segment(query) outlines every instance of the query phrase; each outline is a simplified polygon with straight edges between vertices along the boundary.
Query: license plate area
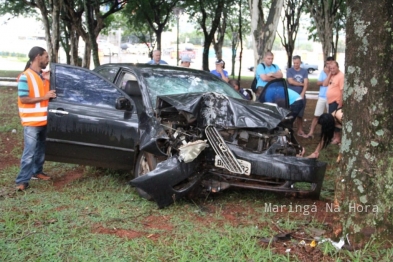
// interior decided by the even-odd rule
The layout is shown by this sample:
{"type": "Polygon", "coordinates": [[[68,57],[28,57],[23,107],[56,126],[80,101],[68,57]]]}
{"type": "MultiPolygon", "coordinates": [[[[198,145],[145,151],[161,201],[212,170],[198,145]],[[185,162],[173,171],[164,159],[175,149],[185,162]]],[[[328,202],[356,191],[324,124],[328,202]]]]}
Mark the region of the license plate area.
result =
{"type": "MultiPolygon", "coordinates": [[[[251,173],[251,164],[250,162],[239,159],[237,159],[238,162],[242,168],[244,173],[244,175],[248,175],[248,177],[251,173]]],[[[216,155],[215,158],[215,166],[226,169],[225,168],[224,164],[219,155],[216,155]]]]}

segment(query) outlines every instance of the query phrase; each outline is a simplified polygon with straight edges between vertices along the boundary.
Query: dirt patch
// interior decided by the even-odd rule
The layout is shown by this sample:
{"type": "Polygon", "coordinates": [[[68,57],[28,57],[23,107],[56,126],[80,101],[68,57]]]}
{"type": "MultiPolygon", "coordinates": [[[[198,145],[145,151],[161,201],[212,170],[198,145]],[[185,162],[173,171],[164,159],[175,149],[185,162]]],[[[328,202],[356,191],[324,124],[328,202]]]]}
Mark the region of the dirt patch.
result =
{"type": "Polygon", "coordinates": [[[168,216],[154,216],[152,215],[145,218],[144,221],[143,225],[148,229],[157,229],[166,231],[170,231],[173,230],[173,226],[169,223],[170,219],[170,217],[168,216]]]}
{"type": "Polygon", "coordinates": [[[10,132],[3,133],[1,139],[2,147],[1,145],[0,164],[1,168],[5,169],[11,166],[19,165],[20,161],[20,159],[13,154],[12,153],[12,152],[16,146],[22,146],[22,141],[19,140],[16,133],[12,133],[12,131],[8,131],[10,132]]]}
{"type": "Polygon", "coordinates": [[[83,176],[84,172],[83,168],[81,167],[80,167],[76,169],[68,172],[62,176],[53,180],[53,186],[54,186],[56,190],[61,191],[66,185],[71,183],[79,179],[83,176]]]}

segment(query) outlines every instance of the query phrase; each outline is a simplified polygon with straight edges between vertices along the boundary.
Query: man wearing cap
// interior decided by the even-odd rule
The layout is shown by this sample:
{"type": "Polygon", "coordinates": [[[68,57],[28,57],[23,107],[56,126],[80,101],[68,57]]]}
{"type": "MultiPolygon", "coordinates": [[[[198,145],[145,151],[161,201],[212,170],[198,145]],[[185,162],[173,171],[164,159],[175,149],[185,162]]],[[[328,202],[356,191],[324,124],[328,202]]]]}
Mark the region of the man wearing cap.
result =
{"type": "Polygon", "coordinates": [[[224,71],[225,66],[225,62],[221,59],[218,59],[215,64],[216,64],[216,69],[211,71],[211,73],[217,76],[226,82],[230,81],[229,80],[228,73],[225,69],[224,71]]]}
{"type": "Polygon", "coordinates": [[[186,56],[182,56],[181,61],[181,67],[185,67],[188,68],[190,67],[191,59],[188,55],[184,55],[186,56]]]}

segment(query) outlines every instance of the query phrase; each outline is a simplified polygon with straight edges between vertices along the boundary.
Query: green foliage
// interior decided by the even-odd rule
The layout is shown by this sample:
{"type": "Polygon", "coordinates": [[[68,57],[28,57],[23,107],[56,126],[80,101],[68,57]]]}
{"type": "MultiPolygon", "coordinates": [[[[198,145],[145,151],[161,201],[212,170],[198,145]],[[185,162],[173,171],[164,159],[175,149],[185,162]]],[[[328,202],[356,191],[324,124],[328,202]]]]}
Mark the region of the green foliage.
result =
{"type": "Polygon", "coordinates": [[[128,1],[123,13],[123,17],[126,18],[127,24],[131,32],[135,32],[136,36],[143,42],[147,43],[148,42],[152,43],[153,40],[158,41],[159,48],[161,48],[161,33],[167,28],[170,21],[174,15],[173,11],[175,7],[179,0],[170,1],[154,0],[149,1],[143,0],[139,0],[135,1],[128,1]],[[155,37],[152,35],[155,34],[155,37]]]}
{"type": "Polygon", "coordinates": [[[17,77],[20,73],[20,71],[16,71],[4,70],[0,70],[0,77],[17,77]]]}
{"type": "MultiPolygon", "coordinates": [[[[36,9],[31,7],[30,5],[26,4],[26,1],[22,0],[14,0],[12,1],[0,1],[0,15],[10,15],[14,17],[20,16],[34,16],[38,15],[38,13],[36,9]]],[[[30,2],[35,3],[35,0],[30,2]]]]}

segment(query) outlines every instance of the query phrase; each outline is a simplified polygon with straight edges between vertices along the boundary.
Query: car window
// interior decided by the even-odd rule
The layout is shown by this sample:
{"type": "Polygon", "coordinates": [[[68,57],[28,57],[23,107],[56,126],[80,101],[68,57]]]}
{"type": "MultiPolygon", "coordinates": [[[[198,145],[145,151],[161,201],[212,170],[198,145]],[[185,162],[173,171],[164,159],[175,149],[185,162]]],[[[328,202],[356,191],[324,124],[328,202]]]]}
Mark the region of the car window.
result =
{"type": "Polygon", "coordinates": [[[89,71],[81,68],[64,67],[57,65],[55,71],[55,84],[57,99],[59,101],[77,103],[85,105],[90,105],[109,108],[115,108],[115,103],[117,98],[124,95],[112,85],[103,79],[89,71]]]}
{"type": "Polygon", "coordinates": [[[120,86],[121,89],[124,89],[127,82],[128,81],[137,81],[137,78],[132,74],[127,72],[123,72],[123,76],[120,84],[117,85],[120,86]]]}
{"type": "Polygon", "coordinates": [[[170,95],[177,94],[196,93],[215,92],[226,95],[230,97],[242,99],[239,93],[226,83],[220,80],[213,75],[189,73],[183,71],[165,70],[152,70],[142,73],[148,85],[149,94],[153,107],[155,106],[156,99],[158,95],[170,95]]]}
{"type": "Polygon", "coordinates": [[[108,80],[112,83],[113,83],[116,76],[119,70],[119,67],[104,67],[97,70],[95,71],[99,74],[108,80]]]}

